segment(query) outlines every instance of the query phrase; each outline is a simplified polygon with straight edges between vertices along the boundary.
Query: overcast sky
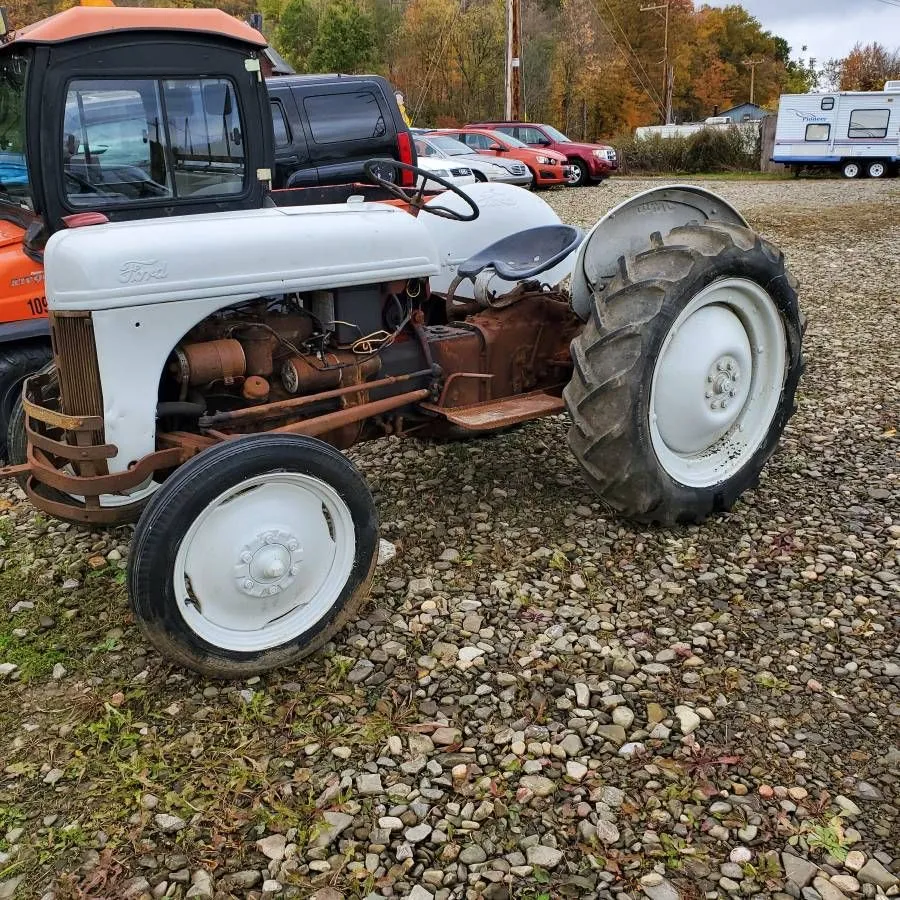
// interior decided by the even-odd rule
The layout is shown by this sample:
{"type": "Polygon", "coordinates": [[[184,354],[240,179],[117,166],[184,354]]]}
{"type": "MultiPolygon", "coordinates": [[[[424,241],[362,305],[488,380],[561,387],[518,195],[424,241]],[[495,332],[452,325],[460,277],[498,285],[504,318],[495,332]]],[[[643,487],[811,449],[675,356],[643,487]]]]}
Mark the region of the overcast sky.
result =
{"type": "MultiPolygon", "coordinates": [[[[876,40],[892,49],[900,46],[900,0],[773,0],[740,0],[741,4],[762,23],[765,29],[785,38],[792,47],[794,57],[801,55],[801,47],[805,44],[809,48],[805,56],[814,56],[820,63],[831,59],[845,56],[857,42],[868,43],[876,40]]],[[[724,6],[739,0],[703,0],[710,5],[724,6]]]]}

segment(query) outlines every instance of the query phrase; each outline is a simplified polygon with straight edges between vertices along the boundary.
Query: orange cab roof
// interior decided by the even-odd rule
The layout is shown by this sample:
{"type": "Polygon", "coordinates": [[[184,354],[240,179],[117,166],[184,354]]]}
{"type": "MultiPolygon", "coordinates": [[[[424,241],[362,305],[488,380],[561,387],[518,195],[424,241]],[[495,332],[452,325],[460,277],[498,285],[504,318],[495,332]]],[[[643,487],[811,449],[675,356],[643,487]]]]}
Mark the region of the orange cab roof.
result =
{"type": "Polygon", "coordinates": [[[12,43],[54,44],[110,32],[140,30],[180,31],[214,34],[258,47],[265,47],[267,42],[259,32],[230,15],[216,9],[195,9],[100,7],[77,6],[15,31],[12,43]]]}

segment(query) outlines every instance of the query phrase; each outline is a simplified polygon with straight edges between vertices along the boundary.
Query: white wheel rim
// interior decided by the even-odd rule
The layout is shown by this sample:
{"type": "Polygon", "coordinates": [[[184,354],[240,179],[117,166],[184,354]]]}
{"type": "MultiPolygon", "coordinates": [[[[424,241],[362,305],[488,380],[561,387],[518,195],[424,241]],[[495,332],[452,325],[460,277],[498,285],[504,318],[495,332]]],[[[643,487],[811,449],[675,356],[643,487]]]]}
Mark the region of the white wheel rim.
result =
{"type": "Polygon", "coordinates": [[[173,574],[176,601],[183,620],[196,635],[218,648],[239,652],[258,652],[277,647],[299,636],[322,619],[337,602],[352,572],[356,550],[355,531],[351,511],[332,486],[312,476],[291,472],[276,472],[250,478],[223,492],[197,516],[178,548],[173,574]]]}
{"type": "Polygon", "coordinates": [[[878,163],[874,164],[870,167],[870,176],[877,178],[881,177],[884,173],[884,168],[883,164],[878,163]]]}
{"type": "Polygon", "coordinates": [[[859,169],[858,165],[854,164],[850,164],[845,167],[845,174],[849,177],[855,177],[859,174],[859,169]]]}
{"type": "Polygon", "coordinates": [[[655,365],[651,386],[649,414],[652,445],[660,464],[674,480],[688,487],[709,487],[727,480],[742,468],[762,444],[777,410],[787,369],[787,350],[784,326],[773,299],[761,286],[747,279],[732,278],[716,281],[695,296],[678,316],[665,339],[655,365]]]}
{"type": "Polygon", "coordinates": [[[577,166],[572,165],[567,180],[569,184],[576,184],[579,182],[581,175],[580,171],[577,166]]]}

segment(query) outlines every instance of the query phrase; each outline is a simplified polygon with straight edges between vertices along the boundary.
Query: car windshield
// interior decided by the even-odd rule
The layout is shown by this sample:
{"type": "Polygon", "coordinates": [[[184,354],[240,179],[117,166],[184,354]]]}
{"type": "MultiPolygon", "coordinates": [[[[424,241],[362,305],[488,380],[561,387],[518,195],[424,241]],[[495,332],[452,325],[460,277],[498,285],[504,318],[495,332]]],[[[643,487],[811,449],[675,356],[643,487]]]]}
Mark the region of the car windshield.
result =
{"type": "Polygon", "coordinates": [[[448,156],[467,155],[472,155],[474,150],[462,142],[448,136],[434,135],[428,137],[428,142],[438,149],[444,154],[448,156]]]}
{"type": "Polygon", "coordinates": [[[544,125],[543,127],[545,132],[557,142],[564,143],[568,143],[572,141],[560,131],[549,125],[544,125]]]}
{"type": "Polygon", "coordinates": [[[25,57],[13,53],[0,61],[0,201],[10,202],[31,208],[32,204],[30,185],[25,154],[25,89],[27,65],[25,57]]]}

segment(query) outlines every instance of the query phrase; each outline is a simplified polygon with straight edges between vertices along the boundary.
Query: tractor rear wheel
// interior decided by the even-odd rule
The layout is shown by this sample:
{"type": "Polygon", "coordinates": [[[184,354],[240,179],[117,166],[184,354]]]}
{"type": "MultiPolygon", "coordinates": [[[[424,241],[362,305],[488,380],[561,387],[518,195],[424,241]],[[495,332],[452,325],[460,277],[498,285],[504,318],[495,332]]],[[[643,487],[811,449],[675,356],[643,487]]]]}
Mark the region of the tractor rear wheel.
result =
{"type": "Polygon", "coordinates": [[[155,492],[136,527],[128,568],[128,587],[134,613],[149,640],[170,660],[210,676],[228,679],[243,678],[296,662],[325,644],[349,620],[366,597],[373,577],[379,543],[376,508],[364,478],[347,458],[325,442],[304,436],[260,434],[225,442],[208,449],[181,467],[155,492]]]}
{"type": "Polygon", "coordinates": [[[716,513],[729,510],[744,491],[754,486],[795,408],[794,397],[802,369],[802,326],[795,285],[779,250],[748,229],[730,225],[691,224],[673,229],[668,235],[653,234],[647,251],[619,260],[619,272],[605,290],[596,294],[589,322],[572,343],[574,374],[563,395],[572,420],[568,441],[592,485],[613,510],[639,521],[666,524],[699,522],[716,513]]]}

